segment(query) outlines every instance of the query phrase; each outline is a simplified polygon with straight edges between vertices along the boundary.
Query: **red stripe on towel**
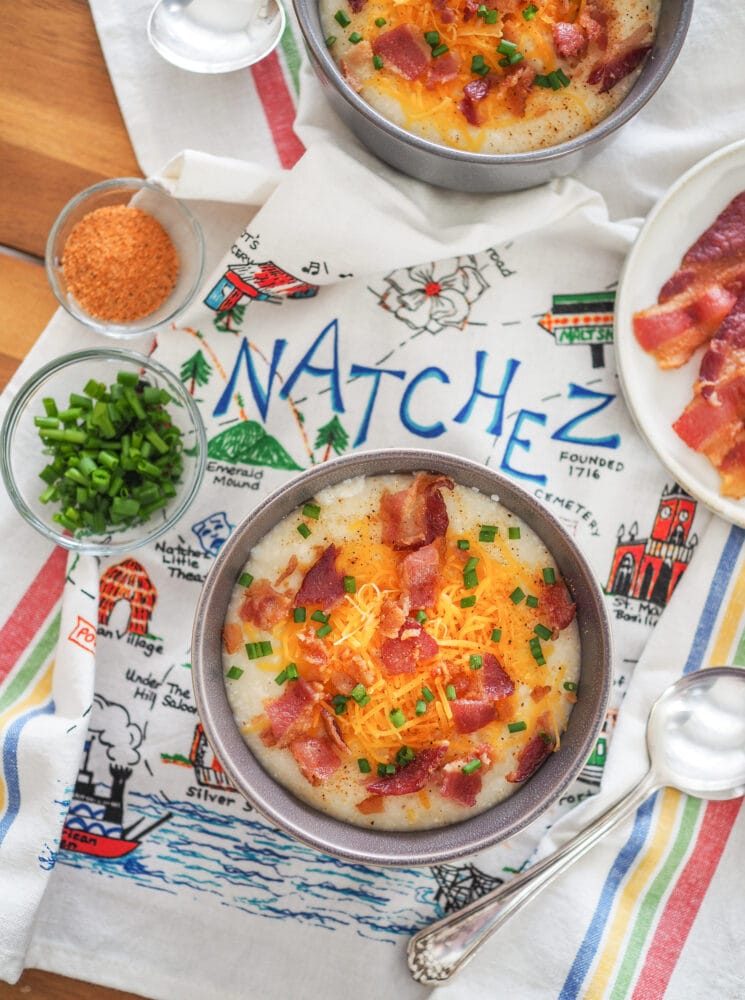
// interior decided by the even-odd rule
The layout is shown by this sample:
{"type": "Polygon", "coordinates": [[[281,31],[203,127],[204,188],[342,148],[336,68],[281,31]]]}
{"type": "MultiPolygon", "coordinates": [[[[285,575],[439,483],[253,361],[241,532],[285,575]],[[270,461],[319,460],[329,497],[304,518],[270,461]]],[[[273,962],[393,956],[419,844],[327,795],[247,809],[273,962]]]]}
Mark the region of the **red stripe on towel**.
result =
{"type": "Polygon", "coordinates": [[[741,798],[727,801],[711,801],[707,806],[694,850],[688,860],[669,898],[657,926],[631,1000],[654,1000],[664,995],[693,923],[708,889],[743,801],[741,798]]]}
{"type": "Polygon", "coordinates": [[[281,165],[285,169],[291,169],[306,150],[294,132],[295,104],[283,73],[277,52],[275,51],[252,67],[251,71],[255,85],[266,115],[267,122],[271,132],[281,165]]]}
{"type": "Polygon", "coordinates": [[[30,643],[62,595],[66,575],[67,549],[57,546],[39,571],[0,631],[0,683],[7,676],[26,648],[30,643]]]}

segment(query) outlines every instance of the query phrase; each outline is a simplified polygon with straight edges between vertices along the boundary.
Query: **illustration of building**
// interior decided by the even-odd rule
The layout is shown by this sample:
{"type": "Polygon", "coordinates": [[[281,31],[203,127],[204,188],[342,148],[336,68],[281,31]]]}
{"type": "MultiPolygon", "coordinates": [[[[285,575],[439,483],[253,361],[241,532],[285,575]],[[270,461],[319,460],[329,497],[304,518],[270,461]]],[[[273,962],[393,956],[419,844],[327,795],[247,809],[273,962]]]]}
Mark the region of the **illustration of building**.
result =
{"type": "Polygon", "coordinates": [[[690,562],[699,538],[690,532],[697,504],[677,483],[664,488],[649,538],[638,538],[638,524],[632,524],[627,537],[624,525],[620,525],[606,592],[651,602],[663,607],[667,604],[679,580],[690,562]]]}
{"type": "Polygon", "coordinates": [[[245,302],[256,301],[266,301],[276,304],[281,302],[282,297],[293,298],[307,298],[317,295],[318,287],[294,276],[270,261],[258,263],[236,264],[229,268],[211,290],[205,300],[207,306],[219,312],[229,311],[245,302]]]}
{"type": "Polygon", "coordinates": [[[157,591],[143,566],[135,560],[130,558],[107,569],[101,578],[99,588],[99,600],[98,621],[99,625],[108,625],[109,619],[116,604],[121,600],[127,601],[131,607],[127,627],[128,632],[143,635],[148,635],[150,618],[157,598],[157,591]]]}
{"type": "Polygon", "coordinates": [[[503,883],[504,879],[488,875],[470,862],[462,865],[453,865],[449,864],[434,866],[431,870],[438,886],[435,896],[435,902],[445,915],[457,911],[503,883]]]}
{"type": "Polygon", "coordinates": [[[220,789],[231,792],[235,790],[231,785],[219,761],[215,756],[210,747],[200,722],[196,727],[189,756],[189,760],[193,767],[197,783],[202,786],[220,789]]]}

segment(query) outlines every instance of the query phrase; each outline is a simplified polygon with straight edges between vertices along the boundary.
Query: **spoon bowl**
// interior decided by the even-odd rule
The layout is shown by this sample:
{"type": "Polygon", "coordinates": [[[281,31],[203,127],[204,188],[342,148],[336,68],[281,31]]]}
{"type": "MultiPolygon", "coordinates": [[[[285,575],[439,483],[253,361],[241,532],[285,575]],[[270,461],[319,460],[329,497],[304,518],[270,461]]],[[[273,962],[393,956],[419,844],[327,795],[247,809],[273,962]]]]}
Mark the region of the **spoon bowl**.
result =
{"type": "Polygon", "coordinates": [[[227,73],[253,65],[269,55],[279,42],[285,28],[286,16],[280,0],[158,0],[152,9],[147,24],[148,38],[154,49],[164,58],[175,66],[195,73],[210,74],[227,73]]]}
{"type": "Polygon", "coordinates": [[[546,886],[633,812],[656,790],[669,786],[696,798],[726,800],[745,795],[745,669],[726,666],[707,668],[680,678],[663,692],[652,707],[647,724],[647,747],[650,759],[649,771],[635,787],[562,847],[497,889],[414,935],[408,945],[408,962],[412,976],[421,983],[436,985],[447,980],[474,955],[479,946],[546,886]]]}

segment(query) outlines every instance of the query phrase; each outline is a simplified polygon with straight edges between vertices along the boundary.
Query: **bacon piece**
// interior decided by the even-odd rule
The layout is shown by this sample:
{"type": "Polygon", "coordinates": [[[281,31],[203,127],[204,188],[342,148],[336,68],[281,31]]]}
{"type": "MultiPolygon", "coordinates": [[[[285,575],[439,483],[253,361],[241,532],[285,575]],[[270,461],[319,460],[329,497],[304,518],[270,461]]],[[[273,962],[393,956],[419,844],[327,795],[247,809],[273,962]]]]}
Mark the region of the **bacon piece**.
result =
{"type": "Polygon", "coordinates": [[[650,30],[649,26],[641,25],[632,35],[613,47],[608,58],[593,67],[588,76],[588,83],[592,85],[600,85],[599,89],[601,93],[608,92],[619,82],[635,70],[641,63],[652,47],[651,42],[641,41],[648,38],[650,30]]]}
{"type": "Polygon", "coordinates": [[[516,117],[523,117],[526,109],[527,99],[532,89],[536,74],[535,68],[524,63],[519,63],[508,71],[498,84],[498,90],[502,100],[510,112],[516,117]]]}
{"type": "Polygon", "coordinates": [[[287,617],[291,606],[291,600],[288,596],[277,591],[267,579],[257,579],[250,585],[237,612],[242,621],[248,621],[258,627],[268,631],[277,623],[287,617]]]}
{"type": "Polygon", "coordinates": [[[421,750],[413,761],[401,768],[394,774],[378,778],[367,784],[367,792],[378,795],[402,795],[416,792],[423,788],[431,774],[438,768],[447,751],[448,743],[444,742],[438,746],[421,750]]]}
{"type": "Polygon", "coordinates": [[[560,631],[567,627],[574,619],[576,612],[576,607],[563,580],[557,580],[554,584],[542,584],[542,593],[539,602],[542,614],[552,631],[560,631]]]}
{"type": "Polygon", "coordinates": [[[664,369],[679,367],[687,362],[696,349],[711,339],[733,306],[738,296],[718,283],[714,283],[702,289],[689,288],[663,303],[638,312],[634,315],[633,322],[634,333],[641,347],[655,357],[660,367],[664,369]]]}
{"type": "Polygon", "coordinates": [[[745,292],[736,301],[713,338],[701,361],[698,379],[693,391],[702,395],[716,406],[719,390],[733,379],[745,374],[745,292]]]}
{"type": "Polygon", "coordinates": [[[608,23],[609,17],[602,0],[585,0],[578,18],[577,23],[587,37],[588,41],[597,45],[600,49],[605,50],[608,44],[608,23]]]}
{"type": "Polygon", "coordinates": [[[336,569],[335,562],[338,552],[334,544],[328,546],[314,564],[307,572],[295,598],[295,607],[310,604],[318,604],[327,612],[343,599],[345,594],[344,589],[343,575],[336,569]]]}
{"type": "Polygon", "coordinates": [[[356,804],[356,808],[362,813],[366,815],[382,813],[385,808],[385,800],[383,796],[379,795],[371,795],[356,804]]]}
{"type": "MultiPolygon", "coordinates": [[[[442,23],[447,24],[452,23],[456,20],[457,13],[455,9],[448,5],[447,0],[433,0],[433,7],[438,13],[442,23]]],[[[441,57],[437,57],[435,61],[439,61],[441,57]]]]}
{"type": "Polygon", "coordinates": [[[418,79],[427,69],[432,59],[430,50],[419,30],[412,24],[404,23],[379,35],[373,42],[373,52],[384,59],[387,66],[401,76],[408,80],[418,79]]]}
{"type": "Polygon", "coordinates": [[[302,774],[311,785],[318,786],[334,774],[339,767],[341,762],[330,739],[326,737],[307,737],[300,739],[295,739],[290,743],[289,748],[297,763],[302,774]]]}
{"type": "Polygon", "coordinates": [[[438,85],[449,82],[458,76],[460,69],[460,64],[458,59],[454,53],[449,52],[441,56],[434,58],[428,68],[425,80],[425,85],[429,90],[438,85]]]}
{"type": "Polygon", "coordinates": [[[534,687],[531,691],[531,698],[536,703],[542,700],[551,690],[551,685],[540,685],[534,687]]]}
{"type": "Polygon", "coordinates": [[[745,438],[742,433],[736,443],[726,454],[718,465],[718,470],[722,478],[720,489],[722,495],[741,499],[745,494],[745,438]]]}
{"type": "Polygon", "coordinates": [[[498,700],[508,697],[514,693],[515,687],[514,683],[495,656],[489,652],[482,655],[482,667],[478,674],[481,684],[483,697],[487,699],[498,700]]]}
{"type": "Polygon", "coordinates": [[[340,60],[340,68],[345,79],[355,92],[359,92],[373,72],[373,50],[369,41],[364,40],[350,48],[340,60]]]}
{"type": "Polygon", "coordinates": [[[555,50],[560,57],[570,59],[579,58],[585,54],[588,44],[588,38],[577,23],[559,21],[552,24],[552,31],[555,50]]]}
{"type": "Polygon", "coordinates": [[[716,404],[712,403],[702,395],[696,395],[673,425],[673,429],[688,446],[707,456],[717,467],[735,443],[745,418],[745,374],[732,379],[718,388],[716,404]]]}
{"type": "Polygon", "coordinates": [[[464,96],[458,104],[458,108],[470,124],[477,128],[481,123],[477,106],[487,95],[495,79],[489,74],[471,81],[463,87],[464,96]]]}
{"type": "Polygon", "coordinates": [[[447,477],[419,473],[408,487],[393,494],[385,492],[380,500],[381,538],[383,543],[399,550],[420,548],[445,535],[449,524],[447,509],[441,492],[442,488],[454,489],[454,482],[447,477]]]}
{"type": "Polygon", "coordinates": [[[367,0],[348,0],[349,7],[354,14],[359,13],[363,9],[366,4],[367,0]]]}
{"type": "Polygon", "coordinates": [[[433,542],[409,553],[400,561],[398,572],[402,589],[412,608],[427,608],[435,606],[440,578],[440,548],[437,542],[433,542]]]}
{"type": "Polygon", "coordinates": [[[331,743],[343,754],[347,754],[349,750],[341,734],[340,727],[334,715],[329,708],[322,707],[320,713],[323,726],[331,743]]]}
{"type": "Polygon", "coordinates": [[[496,710],[493,701],[457,698],[449,703],[451,709],[456,730],[460,733],[468,733],[475,732],[496,719],[496,710]]]}
{"type": "Polygon", "coordinates": [[[412,619],[407,619],[401,629],[398,637],[385,639],[381,645],[381,658],[388,674],[393,675],[404,673],[414,673],[420,660],[430,658],[436,655],[439,650],[438,644],[423,628],[418,622],[412,619]]]}
{"type": "Polygon", "coordinates": [[[241,626],[236,623],[228,623],[223,627],[222,634],[223,645],[226,652],[230,654],[235,652],[240,648],[243,643],[243,632],[241,626]]]}
{"type": "Polygon", "coordinates": [[[289,682],[286,691],[280,696],[267,702],[265,708],[270,724],[271,731],[278,745],[285,746],[293,740],[305,734],[310,724],[315,704],[321,699],[321,695],[302,678],[289,682]]]}
{"type": "Polygon", "coordinates": [[[523,782],[533,775],[539,767],[556,747],[556,741],[550,726],[550,718],[547,712],[539,717],[536,731],[518,753],[516,767],[505,776],[507,781],[514,783],[523,782]]]}
{"type": "Polygon", "coordinates": [[[326,644],[315,633],[312,629],[307,629],[302,631],[297,634],[297,640],[303,652],[304,661],[308,664],[315,666],[321,666],[327,663],[329,658],[326,644]]]}
{"type": "Polygon", "coordinates": [[[274,583],[275,588],[278,586],[294,572],[297,567],[298,563],[297,555],[293,553],[288,562],[285,568],[277,578],[274,583]]]}
{"type": "Polygon", "coordinates": [[[480,748],[476,755],[483,765],[470,773],[463,773],[463,766],[474,760],[474,756],[461,758],[450,762],[443,767],[443,778],[440,790],[441,796],[452,800],[465,807],[470,808],[474,806],[482,786],[483,775],[491,764],[491,760],[488,753],[488,748],[480,748]]]}
{"type": "Polygon", "coordinates": [[[387,598],[382,603],[379,618],[378,629],[383,637],[394,638],[398,637],[406,619],[406,614],[399,604],[392,600],[387,598]]]}

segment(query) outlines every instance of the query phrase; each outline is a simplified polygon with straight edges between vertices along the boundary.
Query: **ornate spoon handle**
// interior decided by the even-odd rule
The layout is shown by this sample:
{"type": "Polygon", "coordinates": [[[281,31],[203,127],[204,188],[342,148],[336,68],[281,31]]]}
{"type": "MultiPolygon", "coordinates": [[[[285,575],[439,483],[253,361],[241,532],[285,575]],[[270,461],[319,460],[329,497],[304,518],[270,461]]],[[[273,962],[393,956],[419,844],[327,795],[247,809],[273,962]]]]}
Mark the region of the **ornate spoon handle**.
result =
{"type": "Polygon", "coordinates": [[[550,882],[586,853],[613,828],[631,813],[659,787],[650,771],[641,782],[590,824],[586,829],[556,851],[509,881],[453,914],[416,933],[408,943],[408,964],[414,978],[421,983],[435,985],[448,979],[470,959],[481,944],[550,882]]]}

